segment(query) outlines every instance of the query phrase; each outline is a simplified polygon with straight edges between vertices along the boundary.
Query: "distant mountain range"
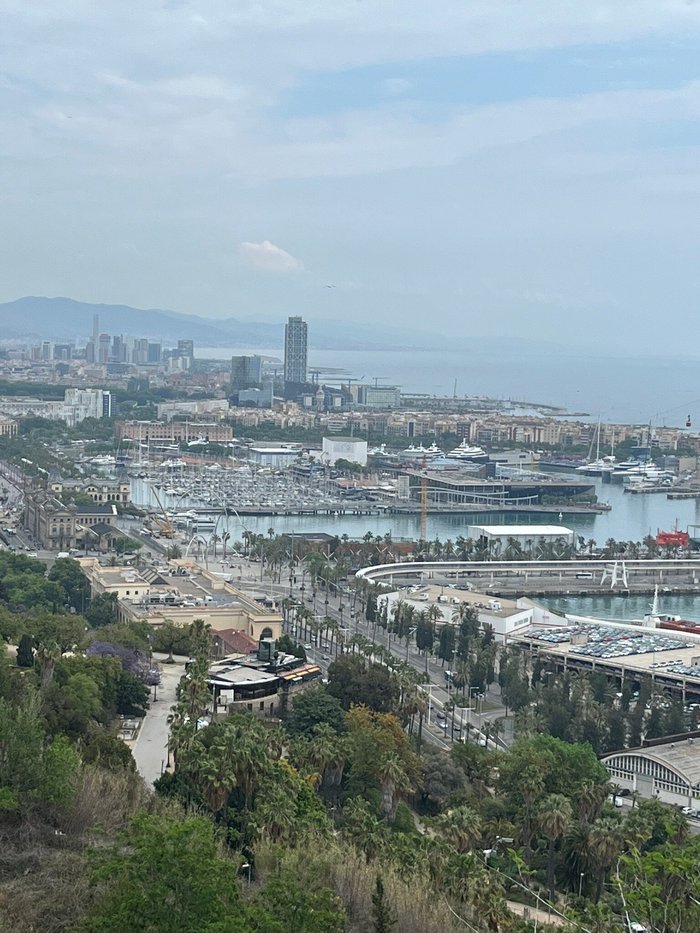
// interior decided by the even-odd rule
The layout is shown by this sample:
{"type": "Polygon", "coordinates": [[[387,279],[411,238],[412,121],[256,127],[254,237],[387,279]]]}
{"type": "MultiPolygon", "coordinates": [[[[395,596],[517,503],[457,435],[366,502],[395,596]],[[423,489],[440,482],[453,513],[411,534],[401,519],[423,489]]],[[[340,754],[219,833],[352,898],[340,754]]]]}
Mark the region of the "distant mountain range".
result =
{"type": "MultiPolygon", "coordinates": [[[[100,331],[171,342],[180,339],[194,339],[199,346],[238,348],[283,348],[285,322],[271,323],[229,318],[216,320],[159,309],[137,309],[130,306],[86,303],[63,297],[24,297],[14,301],[0,304],[0,340],[67,340],[87,337],[93,332],[93,315],[98,314],[100,331]]],[[[438,335],[400,330],[401,348],[396,345],[397,331],[373,326],[371,332],[346,321],[309,319],[309,342],[311,347],[322,349],[340,349],[435,348],[444,344],[438,335]]]]}

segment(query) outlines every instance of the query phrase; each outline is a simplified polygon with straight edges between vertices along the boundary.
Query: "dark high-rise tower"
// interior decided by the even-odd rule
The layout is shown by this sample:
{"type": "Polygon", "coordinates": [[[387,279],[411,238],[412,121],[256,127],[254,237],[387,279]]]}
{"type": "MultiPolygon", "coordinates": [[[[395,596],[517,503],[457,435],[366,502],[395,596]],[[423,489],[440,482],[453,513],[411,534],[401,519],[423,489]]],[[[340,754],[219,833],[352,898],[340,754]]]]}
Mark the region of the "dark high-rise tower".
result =
{"type": "Polygon", "coordinates": [[[303,384],[307,382],[307,342],[308,338],[307,325],[300,317],[289,317],[285,330],[284,383],[303,384]]]}

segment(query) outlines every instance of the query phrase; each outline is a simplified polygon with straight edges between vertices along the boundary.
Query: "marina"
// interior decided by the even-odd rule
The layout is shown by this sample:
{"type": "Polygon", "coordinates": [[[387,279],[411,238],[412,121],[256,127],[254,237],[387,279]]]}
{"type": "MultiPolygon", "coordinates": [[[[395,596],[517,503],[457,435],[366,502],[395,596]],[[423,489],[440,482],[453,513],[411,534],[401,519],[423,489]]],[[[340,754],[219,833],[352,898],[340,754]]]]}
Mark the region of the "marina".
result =
{"type": "MultiPolygon", "coordinates": [[[[296,485],[286,480],[273,483],[259,473],[254,482],[260,485],[260,491],[254,489],[251,475],[241,493],[229,497],[226,508],[230,514],[222,519],[232,536],[240,537],[242,520],[248,531],[266,534],[271,527],[275,533],[316,532],[359,538],[369,532],[375,535],[391,534],[395,539],[415,539],[419,536],[420,516],[412,509],[388,509],[369,502],[340,502],[323,493],[306,500],[290,498],[300,495],[296,485]],[[274,497],[281,497],[280,488],[288,500],[274,503],[274,497]]],[[[602,545],[609,539],[638,542],[662,529],[700,525],[700,500],[694,496],[678,500],[656,495],[626,495],[621,485],[603,483],[602,479],[592,479],[592,483],[600,501],[611,507],[601,512],[561,510],[561,523],[573,528],[579,536],[602,545]]],[[[429,511],[427,527],[427,538],[454,539],[470,524],[512,524],[537,522],[538,516],[559,521],[559,508],[518,510],[511,505],[496,512],[484,506],[462,511],[429,511]]],[[[177,477],[168,477],[168,484],[156,491],[167,509],[178,511],[193,509],[211,514],[223,511],[221,495],[212,491],[211,502],[199,502],[177,477]]],[[[158,504],[148,478],[135,476],[131,480],[131,495],[136,505],[153,508],[158,504]]]]}

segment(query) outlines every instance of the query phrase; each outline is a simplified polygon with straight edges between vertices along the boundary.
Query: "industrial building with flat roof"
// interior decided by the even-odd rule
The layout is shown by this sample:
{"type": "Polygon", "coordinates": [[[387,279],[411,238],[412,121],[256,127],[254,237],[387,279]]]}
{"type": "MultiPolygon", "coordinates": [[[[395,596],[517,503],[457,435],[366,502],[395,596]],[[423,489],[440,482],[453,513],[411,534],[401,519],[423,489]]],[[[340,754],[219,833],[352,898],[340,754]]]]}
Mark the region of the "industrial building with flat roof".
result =
{"type": "Polygon", "coordinates": [[[476,608],[480,624],[492,626],[495,638],[499,641],[505,641],[516,632],[525,630],[542,619],[544,610],[528,599],[522,598],[517,600],[501,599],[463,589],[434,585],[425,585],[396,590],[379,596],[378,601],[380,605],[386,601],[390,617],[396,603],[401,602],[414,607],[416,614],[436,607],[441,616],[436,621],[438,625],[456,624],[456,618],[461,607],[468,606],[476,608]]]}
{"type": "Polygon", "coordinates": [[[643,798],[660,800],[665,803],[687,807],[695,811],[700,807],[700,733],[675,737],[672,742],[667,739],[650,741],[642,747],[623,750],[604,756],[601,761],[608,771],[613,782],[643,798]]]}

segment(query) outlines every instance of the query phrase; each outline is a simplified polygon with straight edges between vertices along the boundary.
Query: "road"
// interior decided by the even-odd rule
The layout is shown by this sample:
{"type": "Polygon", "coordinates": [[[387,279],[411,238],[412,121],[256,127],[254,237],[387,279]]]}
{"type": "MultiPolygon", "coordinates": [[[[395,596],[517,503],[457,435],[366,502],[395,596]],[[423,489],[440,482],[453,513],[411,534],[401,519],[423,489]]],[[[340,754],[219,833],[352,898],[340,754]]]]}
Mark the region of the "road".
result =
{"type": "Polygon", "coordinates": [[[169,733],[168,718],[170,710],[176,699],[176,688],[184,672],[185,658],[177,659],[175,664],[164,663],[166,655],[153,654],[154,660],[158,662],[162,672],[162,682],[157,688],[157,700],[152,700],[132,749],[137,769],[149,786],[161,775],[167,766],[168,758],[167,746],[169,733]]]}
{"type": "MultiPolygon", "coordinates": [[[[315,600],[309,596],[308,589],[303,602],[316,616],[333,618],[345,631],[347,637],[359,634],[388,648],[395,657],[408,663],[423,674],[427,673],[430,679],[430,721],[423,725],[435,743],[444,748],[449,748],[453,738],[452,713],[448,713],[443,721],[439,721],[437,715],[446,703],[454,698],[457,705],[454,716],[454,739],[467,733],[467,724],[480,736],[485,722],[504,717],[505,711],[500,698],[500,688],[496,687],[486,693],[483,705],[479,703],[476,708],[466,709],[467,701],[448,688],[445,678],[445,668],[441,661],[421,654],[413,647],[400,644],[382,629],[367,623],[358,604],[352,615],[353,593],[329,593],[327,604],[325,592],[319,592],[315,600]]],[[[251,594],[271,596],[279,600],[290,595],[290,583],[274,583],[262,577],[261,565],[230,554],[226,564],[234,585],[251,594]]],[[[307,655],[326,672],[331,661],[329,648],[323,648],[324,640],[320,644],[307,650],[307,655]]],[[[292,595],[302,601],[301,583],[291,586],[292,595]]],[[[287,632],[302,641],[302,632],[296,633],[292,624],[287,624],[287,632]]],[[[489,747],[503,747],[504,742],[489,740],[489,747]]],[[[334,641],[333,655],[338,656],[338,643],[334,641]]]]}

